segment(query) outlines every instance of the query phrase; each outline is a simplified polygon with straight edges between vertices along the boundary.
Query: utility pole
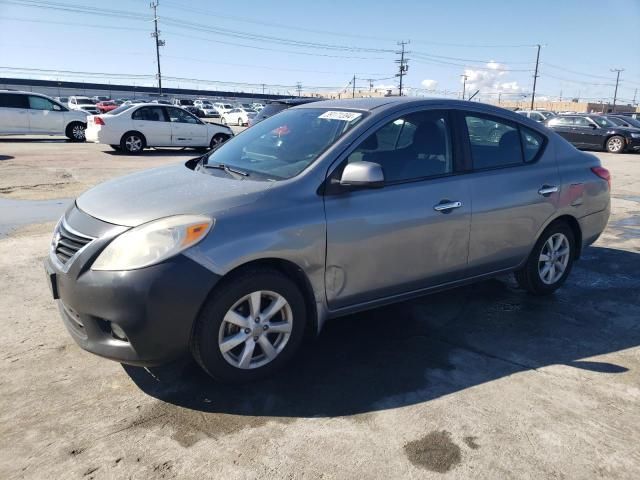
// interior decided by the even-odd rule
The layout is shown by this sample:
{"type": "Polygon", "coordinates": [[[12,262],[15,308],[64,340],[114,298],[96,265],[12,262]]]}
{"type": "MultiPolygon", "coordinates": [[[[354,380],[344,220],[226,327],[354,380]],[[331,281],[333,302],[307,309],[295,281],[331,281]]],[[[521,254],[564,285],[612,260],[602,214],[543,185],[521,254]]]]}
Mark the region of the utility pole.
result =
{"type": "Polygon", "coordinates": [[[634,96],[633,98],[632,105],[636,105],[636,101],[637,93],[638,89],[636,88],[634,92],[634,96]]]}
{"type": "Polygon", "coordinates": [[[264,96],[265,92],[265,85],[263,82],[262,87],[262,93],[264,96]]]}
{"type": "Polygon", "coordinates": [[[355,74],[354,74],[352,82],[352,98],[355,98],[356,80],[356,78],[355,74]]]}
{"type": "Polygon", "coordinates": [[[539,61],[541,46],[540,44],[537,44],[537,50],[536,63],[534,75],[533,90],[532,89],[531,105],[530,109],[534,111],[534,104],[536,88],[538,73],[539,61]]]}
{"type": "Polygon", "coordinates": [[[158,95],[162,97],[162,88],[161,71],[160,58],[159,47],[163,46],[165,45],[165,41],[159,38],[158,24],[157,9],[160,0],[155,0],[150,3],[150,8],[152,8],[154,12],[154,32],[151,33],[151,35],[155,40],[156,47],[157,67],[158,91],[158,95]]]}
{"type": "Polygon", "coordinates": [[[613,100],[612,113],[615,113],[615,111],[617,96],[618,87],[620,74],[625,69],[610,69],[611,72],[616,72],[617,74],[616,78],[616,82],[613,100]]]}
{"type": "Polygon", "coordinates": [[[296,83],[296,88],[298,93],[298,97],[300,97],[301,96],[302,84],[299,82],[296,83]]]}
{"type": "Polygon", "coordinates": [[[405,54],[410,52],[405,52],[405,47],[409,42],[403,41],[396,43],[401,46],[401,50],[396,52],[396,54],[400,55],[400,59],[394,62],[399,64],[399,73],[395,74],[396,77],[399,77],[399,96],[402,96],[403,84],[403,77],[407,74],[408,68],[408,59],[405,58],[405,54]]]}
{"type": "Polygon", "coordinates": [[[466,99],[465,98],[466,88],[466,81],[468,78],[469,77],[465,74],[461,75],[460,75],[463,79],[463,85],[462,100],[466,99]]]}

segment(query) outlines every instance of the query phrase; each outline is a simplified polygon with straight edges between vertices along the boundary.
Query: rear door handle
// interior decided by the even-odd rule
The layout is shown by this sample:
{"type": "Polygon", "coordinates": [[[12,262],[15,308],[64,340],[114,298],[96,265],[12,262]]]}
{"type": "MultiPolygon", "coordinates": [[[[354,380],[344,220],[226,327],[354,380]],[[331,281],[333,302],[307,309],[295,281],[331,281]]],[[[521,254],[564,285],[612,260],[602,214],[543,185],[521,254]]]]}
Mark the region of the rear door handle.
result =
{"type": "Polygon", "coordinates": [[[553,193],[559,192],[559,188],[557,186],[543,185],[538,191],[539,194],[543,196],[548,196],[553,193]]]}
{"type": "Polygon", "coordinates": [[[451,210],[459,208],[463,206],[463,203],[459,201],[444,201],[432,207],[434,210],[443,213],[449,213],[451,210]]]}

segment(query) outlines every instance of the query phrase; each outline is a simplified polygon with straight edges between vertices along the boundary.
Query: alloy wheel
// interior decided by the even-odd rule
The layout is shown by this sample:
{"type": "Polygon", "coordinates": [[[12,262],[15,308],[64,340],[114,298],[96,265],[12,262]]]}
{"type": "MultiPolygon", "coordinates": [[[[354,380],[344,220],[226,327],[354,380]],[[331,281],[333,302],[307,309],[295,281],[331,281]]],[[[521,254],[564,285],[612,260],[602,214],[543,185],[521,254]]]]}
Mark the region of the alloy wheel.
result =
{"type": "Polygon", "coordinates": [[[72,136],[77,140],[84,140],[85,138],[85,128],[81,125],[74,125],[72,129],[72,136]]]}
{"type": "Polygon", "coordinates": [[[563,275],[569,262],[571,252],[568,238],[562,233],[555,233],[547,239],[543,246],[538,259],[538,272],[543,284],[551,285],[557,282],[563,275]]]}
{"type": "Polygon", "coordinates": [[[611,152],[619,152],[623,147],[623,142],[621,138],[619,137],[612,137],[608,142],[608,150],[611,152]]]}
{"type": "Polygon", "coordinates": [[[136,152],[142,149],[142,142],[141,138],[135,135],[131,135],[126,138],[125,143],[127,150],[131,152],[136,152]]]}
{"type": "Polygon", "coordinates": [[[291,335],[293,318],[292,310],[286,299],[278,293],[264,290],[252,292],[238,300],[226,313],[220,326],[218,338],[218,346],[223,357],[230,365],[242,369],[252,369],[261,367],[273,361],[284,349],[291,335]]]}

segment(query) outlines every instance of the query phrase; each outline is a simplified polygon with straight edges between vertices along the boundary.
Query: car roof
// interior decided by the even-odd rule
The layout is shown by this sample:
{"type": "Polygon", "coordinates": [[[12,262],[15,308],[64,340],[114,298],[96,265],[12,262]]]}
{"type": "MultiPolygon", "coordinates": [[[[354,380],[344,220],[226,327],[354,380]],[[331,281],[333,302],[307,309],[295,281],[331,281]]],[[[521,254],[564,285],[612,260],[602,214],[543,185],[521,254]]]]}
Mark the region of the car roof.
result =
{"type": "Polygon", "coordinates": [[[395,96],[393,97],[361,98],[359,99],[325,100],[299,106],[296,108],[331,108],[348,109],[366,111],[374,111],[390,110],[402,107],[414,107],[440,106],[444,108],[456,108],[477,110],[479,107],[485,114],[493,114],[509,118],[517,118],[521,120],[522,116],[513,111],[492,105],[478,102],[474,102],[452,99],[428,97],[401,97],[395,96]]]}

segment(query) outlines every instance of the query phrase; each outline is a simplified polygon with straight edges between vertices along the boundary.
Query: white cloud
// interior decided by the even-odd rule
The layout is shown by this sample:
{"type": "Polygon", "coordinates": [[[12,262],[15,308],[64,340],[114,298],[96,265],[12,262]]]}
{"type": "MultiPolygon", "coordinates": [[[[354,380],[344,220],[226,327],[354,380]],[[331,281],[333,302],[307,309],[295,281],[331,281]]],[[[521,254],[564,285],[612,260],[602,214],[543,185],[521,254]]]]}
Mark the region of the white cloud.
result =
{"type": "MultiPolygon", "coordinates": [[[[517,81],[504,81],[503,77],[508,75],[507,68],[503,65],[493,61],[486,63],[486,69],[465,69],[464,73],[467,77],[466,84],[467,88],[467,92],[474,92],[480,89],[480,94],[492,92],[513,93],[520,93],[524,89],[519,85],[517,81]]],[[[461,77],[461,83],[465,80],[461,77]]]]}
{"type": "Polygon", "coordinates": [[[436,89],[438,85],[438,81],[430,79],[426,79],[421,82],[421,84],[425,89],[430,90],[434,90],[436,89]]]}

